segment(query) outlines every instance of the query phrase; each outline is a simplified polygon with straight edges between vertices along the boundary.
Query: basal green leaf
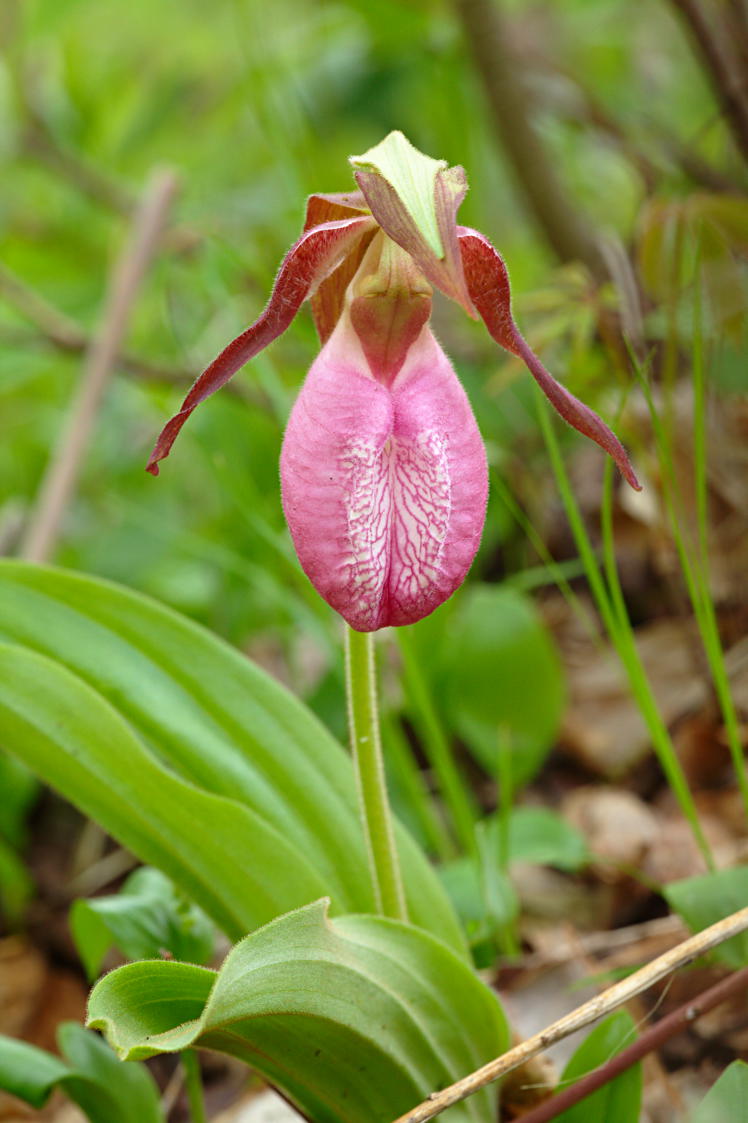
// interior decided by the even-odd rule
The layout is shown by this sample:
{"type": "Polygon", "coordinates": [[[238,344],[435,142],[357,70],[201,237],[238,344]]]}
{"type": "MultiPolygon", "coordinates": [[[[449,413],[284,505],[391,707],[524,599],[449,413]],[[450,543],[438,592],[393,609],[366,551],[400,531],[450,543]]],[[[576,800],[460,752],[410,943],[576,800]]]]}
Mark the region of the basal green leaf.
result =
{"type": "Polygon", "coordinates": [[[255,927],[258,916],[276,915],[286,898],[299,905],[319,893],[325,884],[281,835],[243,804],[208,792],[177,777],[150,754],[120,715],[87,685],[56,662],[21,648],[0,644],[0,728],[4,745],[19,753],[39,775],[97,821],[145,861],[164,870],[231,935],[255,927]]]}
{"type": "MultiPolygon", "coordinates": [[[[641,1064],[637,1063],[600,1089],[557,1117],[558,1123],[635,1123],[639,1120],[642,1090],[641,1064]]],[[[626,1011],[618,1011],[599,1024],[585,1039],[575,1052],[562,1074],[561,1087],[572,1083],[609,1060],[636,1038],[636,1028],[633,1019],[626,1011]]]]}
{"type": "Polygon", "coordinates": [[[214,940],[213,926],[204,913],[180,894],[169,879],[156,869],[142,867],[131,875],[117,894],[74,902],[70,914],[70,928],[79,954],[90,978],[96,978],[106,953],[113,944],[129,959],[156,958],[166,951],[174,958],[194,963],[204,963],[211,957],[214,940]]]}
{"type": "MultiPolygon", "coordinates": [[[[219,972],[168,961],[136,963],[115,970],[96,985],[90,999],[89,1024],[103,1030],[122,1058],[138,1058],[200,1045],[244,1059],[280,1088],[314,1123],[371,1123],[396,1117],[433,1090],[480,1066],[507,1046],[507,1029],[496,998],[452,951],[428,934],[409,925],[376,917],[352,916],[330,922],[324,900],[277,919],[244,939],[231,951],[219,972]]],[[[451,1119],[479,1122],[493,1119],[495,1090],[487,1089],[452,1110],[451,1119]]]]}
{"type": "MultiPolygon", "coordinates": [[[[0,675],[0,739],[4,746],[149,864],[163,870],[235,939],[275,916],[324,895],[331,895],[335,912],[367,912],[373,908],[350,759],[320,723],[294,696],[236,651],[184,618],[133,592],[99,580],[17,562],[0,562],[0,640],[6,640],[0,675]]],[[[422,854],[403,830],[399,842],[411,918],[459,948],[463,939],[448,900],[422,854]]]]}
{"type": "MultiPolygon", "coordinates": [[[[668,902],[674,910],[678,912],[693,932],[700,931],[744,907],[748,898],[748,867],[741,866],[718,871],[671,883],[663,891],[668,902]]],[[[748,965],[748,934],[742,933],[726,941],[710,952],[711,956],[735,969],[748,965]]]]}
{"type": "Polygon", "coordinates": [[[725,1070],[689,1118],[689,1123],[723,1123],[748,1119],[748,1066],[744,1061],[736,1060],[725,1070]]]}

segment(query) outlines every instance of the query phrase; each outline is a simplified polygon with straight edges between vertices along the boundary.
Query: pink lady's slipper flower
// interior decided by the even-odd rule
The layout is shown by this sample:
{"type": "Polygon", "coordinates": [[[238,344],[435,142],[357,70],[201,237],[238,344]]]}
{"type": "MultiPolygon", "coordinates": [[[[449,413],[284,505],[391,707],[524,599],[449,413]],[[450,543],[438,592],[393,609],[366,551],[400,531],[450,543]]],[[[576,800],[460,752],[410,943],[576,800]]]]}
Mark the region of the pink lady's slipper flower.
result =
{"type": "Polygon", "coordinates": [[[512,320],[508,276],[502,257],[479,232],[456,224],[456,213],[467,189],[464,171],[420,154],[396,131],[363,156],[351,158],[359,192],[310,197],[303,234],[284,259],[267,306],[258,320],[225,348],[194,384],[181,408],[162,430],[147,467],[154,475],[192,411],[289,326],[305,299],[309,299],[323,347],[309,372],[290,416],[281,454],[281,486],[284,511],[301,565],[322,597],[359,632],[418,621],[447,599],[465,578],[478,547],[485,518],[488,482],[484,447],[466,394],[430,327],[432,285],[460,304],[472,318],[481,317],[495,341],[523,360],[563,419],[609,452],[630,484],[640,488],[623,446],[597,415],[554,380],[526,343],[512,320]]]}

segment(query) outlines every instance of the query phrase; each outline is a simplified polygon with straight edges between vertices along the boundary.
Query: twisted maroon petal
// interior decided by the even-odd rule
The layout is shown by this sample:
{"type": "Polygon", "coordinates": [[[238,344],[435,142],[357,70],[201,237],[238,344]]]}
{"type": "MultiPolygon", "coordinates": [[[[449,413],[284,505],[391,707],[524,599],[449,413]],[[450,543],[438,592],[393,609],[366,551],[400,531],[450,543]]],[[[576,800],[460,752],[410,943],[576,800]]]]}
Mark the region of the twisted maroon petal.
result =
{"type": "Polygon", "coordinates": [[[637,491],[641,488],[623,445],[597,414],[573,395],[550,374],[526,342],[514,322],[511,314],[509,277],[503,259],[487,239],[474,229],[458,226],[457,231],[468,288],[471,299],[491,335],[502,347],[521,358],[556,410],[571,426],[594,441],[612,457],[629,484],[637,491]]]}
{"type": "Polygon", "coordinates": [[[166,457],[182,427],[197,406],[226,383],[246,363],[285,331],[289,327],[301,305],[314,289],[339,263],[365,233],[373,231],[377,226],[371,217],[363,216],[323,223],[305,232],[289,251],[282,263],[267,305],[257,321],[230,343],[196,380],[186,397],[178,413],[169,420],[159,436],[147,465],[147,471],[154,475],[159,473],[158,462],[166,457]]]}

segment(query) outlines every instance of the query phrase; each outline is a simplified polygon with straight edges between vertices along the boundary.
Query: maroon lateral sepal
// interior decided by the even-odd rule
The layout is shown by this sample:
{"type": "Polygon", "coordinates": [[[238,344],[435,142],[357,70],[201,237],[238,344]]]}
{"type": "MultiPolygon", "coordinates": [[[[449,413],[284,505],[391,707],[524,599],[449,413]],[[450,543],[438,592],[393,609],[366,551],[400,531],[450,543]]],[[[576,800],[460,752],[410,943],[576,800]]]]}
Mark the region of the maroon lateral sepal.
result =
{"type": "Polygon", "coordinates": [[[625,449],[616,436],[594,411],[579,400],[551,375],[523,338],[512,317],[510,287],[507,269],[501,255],[482,234],[470,228],[458,226],[457,230],[464,271],[471,300],[491,335],[504,349],[521,358],[551,403],[564,420],[579,432],[593,440],[612,457],[626,480],[637,492],[641,488],[625,449]]]}
{"type": "Polygon", "coordinates": [[[267,305],[259,318],[227,346],[196,380],[183,402],[179,412],[167,422],[157,440],[148,462],[146,470],[155,476],[159,474],[158,463],[167,456],[182,427],[197,406],[228,382],[241,367],[288,329],[302,304],[337,266],[343,257],[353,249],[357,240],[376,227],[372,217],[362,216],[323,223],[306,231],[291,248],[282,263],[267,305]]]}

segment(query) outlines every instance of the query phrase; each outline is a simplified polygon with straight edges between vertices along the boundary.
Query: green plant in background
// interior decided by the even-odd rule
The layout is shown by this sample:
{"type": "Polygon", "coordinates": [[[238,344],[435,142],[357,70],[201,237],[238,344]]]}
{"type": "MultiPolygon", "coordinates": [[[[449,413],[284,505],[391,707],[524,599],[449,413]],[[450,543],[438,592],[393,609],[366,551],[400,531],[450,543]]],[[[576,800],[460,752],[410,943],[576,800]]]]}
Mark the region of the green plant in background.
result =
{"type": "Polygon", "coordinates": [[[20,854],[27,838],[26,816],[37,792],[37,783],[34,777],[20,762],[0,752],[0,789],[2,796],[0,803],[0,915],[4,915],[10,923],[15,924],[20,920],[33,890],[33,885],[20,854]]]}
{"type": "MultiPolygon", "coordinates": [[[[42,0],[23,15],[28,58],[11,52],[1,76],[0,110],[15,126],[17,177],[9,177],[9,225],[0,289],[22,314],[0,313],[9,340],[0,357],[0,407],[12,438],[1,449],[0,542],[15,523],[55,430],[66,381],[95,317],[105,253],[134,201],[130,187],[151,160],[178,149],[191,185],[182,225],[166,236],[173,251],[157,264],[132,328],[132,346],[101,422],[110,436],[93,448],[88,476],[58,556],[69,565],[122,580],[204,621],[263,660],[279,660],[297,692],[338,736],[343,736],[343,668],[335,621],[300,573],[280,520],[276,467],[281,433],[313,340],[301,320],[298,339],[253,360],[253,382],[216,401],[191,426],[189,451],[169,488],[155,488],[137,472],[139,450],[175,391],[246,320],[238,290],[258,305],[300,197],[325,180],[335,160],[397,124],[438,150],[463,155],[474,171],[469,220],[501,238],[534,336],[572,385],[593,395],[622,359],[595,336],[627,285],[591,292],[588,273],[573,266],[549,275],[546,251],[520,220],[487,136],[479,86],[447,12],[396,4],[317,6],[287,1],[272,28],[252,3],[219,3],[210,28],[188,6],[161,12],[165,43],[179,43],[180,59],[152,41],[150,5],[133,0],[115,45],[110,5],[83,2],[64,13],[42,0]],[[61,321],[34,303],[37,288],[73,315],[61,321]],[[284,136],[284,176],[277,175],[277,135],[284,136]],[[84,47],[97,34],[96,66],[84,47]],[[191,133],[190,152],[174,138],[191,133]]],[[[375,994],[379,979],[369,954],[375,937],[391,956],[396,922],[375,921],[350,938],[348,914],[376,911],[357,815],[354,776],[336,740],[288,694],[188,623],[111,585],[8,564],[0,577],[3,730],[37,771],[178,886],[173,897],[156,870],[137,875],[125,896],[75,905],[80,952],[92,972],[110,938],[128,958],[174,956],[201,961],[208,931],[178,925],[192,899],[234,940],[255,929],[217,975],[153,964],[169,1005],[181,992],[196,1020],[192,1042],[208,1042],[214,1007],[199,998],[200,977],[218,991],[253,961],[263,927],[288,912],[287,947],[305,930],[306,952],[330,972],[353,962],[375,994]],[[304,913],[306,904],[330,895],[332,920],[304,913]]],[[[591,541],[571,562],[527,569],[503,588],[483,583],[525,559],[503,505],[522,503],[513,461],[538,457],[532,399],[508,367],[486,380],[496,360],[443,321],[438,328],[460,364],[504,502],[491,510],[473,585],[397,640],[404,675],[388,695],[383,737],[398,813],[440,865],[440,876],[463,927],[424,858],[396,824],[395,835],[409,921],[444,940],[464,962],[466,939],[479,964],[517,950],[518,902],[507,873],[513,859],[578,870],[590,860],[581,837],[549,811],[512,806],[554,742],[565,695],[560,665],[547,633],[521,588],[586,572],[605,623],[621,655],[664,769],[709,862],[699,818],[639,661],[613,558],[611,473],[605,493],[602,566],[591,541]],[[487,818],[455,753],[457,743],[499,787],[498,812],[487,818]],[[413,749],[431,768],[428,790],[413,749]]],[[[604,5],[616,46],[599,44],[588,3],[570,3],[563,14],[568,73],[550,67],[536,87],[545,140],[590,214],[627,244],[637,221],[642,279],[656,306],[646,323],[647,341],[664,339],[666,384],[674,387],[681,352],[691,346],[689,255],[681,224],[698,221],[708,225],[706,335],[725,342],[708,377],[735,384],[742,362],[740,267],[732,250],[745,242],[744,200],[694,189],[674,141],[699,119],[692,70],[668,57],[667,120],[650,121],[643,144],[634,118],[618,121],[620,86],[638,58],[652,81],[673,32],[658,10],[643,53],[626,3],[604,5]],[[606,140],[593,142],[553,93],[560,79],[606,140]]],[[[740,780],[745,776],[709,589],[705,534],[704,365],[694,344],[699,544],[690,554],[687,533],[679,543],[740,780]]],[[[13,795],[0,812],[0,892],[6,915],[20,917],[30,887],[21,861],[23,817],[34,785],[0,763],[0,789],[13,795]]],[[[736,870],[672,888],[671,905],[696,928],[743,903],[736,870]]],[[[415,1023],[406,1029],[410,1099],[480,1062],[455,1053],[445,1067],[424,1060],[415,1023]]],[[[681,498],[673,484],[671,415],[655,433],[677,538],[681,498]]],[[[745,1084],[740,1066],[732,1066],[710,1098],[733,1111],[745,1084]]],[[[145,1034],[162,1033],[164,1050],[180,1049],[170,1026],[136,1023],[120,1042],[137,1051],[145,1034]]],[[[350,688],[367,707],[372,655],[358,635],[361,673],[350,688]]],[[[470,973],[453,973],[414,937],[418,958],[473,993],[470,973]]],[[[488,1001],[484,1056],[505,1046],[500,1016],[488,1001]]],[[[622,1093],[594,1110],[629,1123],[635,1102],[622,1093]]],[[[716,160],[716,122],[698,145],[707,176],[716,160]]],[[[202,1118],[194,1052],[185,1050],[195,1120],[202,1118]]],[[[459,20],[490,7],[500,20],[502,4],[454,4],[459,20]]],[[[603,1034],[597,1050],[566,1077],[606,1058],[603,1034]]],[[[134,963],[127,978],[144,993],[148,985],[134,963]]],[[[730,967],[743,963],[738,944],[726,947],[730,967]]],[[[234,1012],[257,1016],[246,994],[234,1012]]],[[[502,57],[501,72],[511,86],[512,59],[502,57]]],[[[376,1057],[377,1080],[395,1079],[376,1057]]],[[[113,977],[112,1003],[126,1016],[113,977]]],[[[397,890],[386,909],[404,912],[397,890]]]]}
{"type": "MultiPolygon", "coordinates": [[[[342,408],[340,436],[328,429],[311,461],[307,447],[318,435],[305,417],[289,427],[282,464],[285,509],[303,565],[319,590],[348,620],[347,679],[353,765],[363,839],[355,828],[343,769],[331,790],[334,759],[300,707],[290,724],[287,701],[263,677],[175,619],[115,589],[23,566],[4,566],[6,602],[2,664],[2,729],[6,745],[142,857],[170,875],[229,933],[258,928],[230,953],[219,973],[175,961],[136,963],[113,972],[93,991],[89,1016],[127,1060],[204,1043],[249,1060],[315,1120],[394,1116],[430,1090],[483,1063],[506,1044],[506,1027],[497,1001],[471,973],[446,899],[415,848],[393,832],[384,778],[371,639],[363,633],[388,623],[409,623],[426,615],[461,583],[481,536],[487,483],[485,457],[466,397],[428,330],[428,278],[472,310],[474,302],[494,337],[522,357],[560,412],[614,455],[633,484],[637,484],[622,448],[598,418],[549,376],[512,324],[504,263],[483,237],[454,223],[465,190],[464,173],[418,154],[400,134],[394,134],[356,163],[361,196],[314,197],[306,233],[286,259],[265,314],[208,368],[161,436],[148,466],[154,471],[195,406],[287,325],[313,287],[323,349],[317,378],[347,370],[354,398],[342,408]],[[379,436],[366,431],[368,380],[390,418],[379,436]],[[327,920],[327,907],[349,911],[358,902],[390,919],[327,920]],[[317,1026],[313,1035],[290,1027],[290,1012],[317,1026]],[[252,719],[231,717],[231,704],[254,711],[252,719]],[[371,878],[368,893],[360,878],[364,853],[371,878]],[[208,737],[199,731],[200,707],[206,707],[208,737]],[[354,831],[341,858],[346,821],[354,831]]],[[[90,970],[97,969],[111,939],[142,955],[162,933],[176,950],[200,958],[207,946],[169,928],[168,887],[141,870],[117,899],[75,906],[72,928],[90,970]]],[[[455,1111],[476,1119],[490,1116],[494,1093],[487,1088],[455,1111]]],[[[320,393],[328,415],[336,390],[314,385],[313,372],[305,387],[307,413],[320,393]]],[[[202,1111],[193,1061],[185,1062],[198,1116],[202,1111]]]]}
{"type": "Polygon", "coordinates": [[[64,1092],[83,1112],[92,1123],[166,1123],[156,1083],[143,1065],[122,1064],[115,1054],[97,1034],[75,1023],[60,1023],[57,1032],[57,1041],[61,1057],[56,1056],[27,1043],[0,1035],[0,1088],[11,1093],[35,1108],[42,1108],[57,1087],[64,1092]]]}

